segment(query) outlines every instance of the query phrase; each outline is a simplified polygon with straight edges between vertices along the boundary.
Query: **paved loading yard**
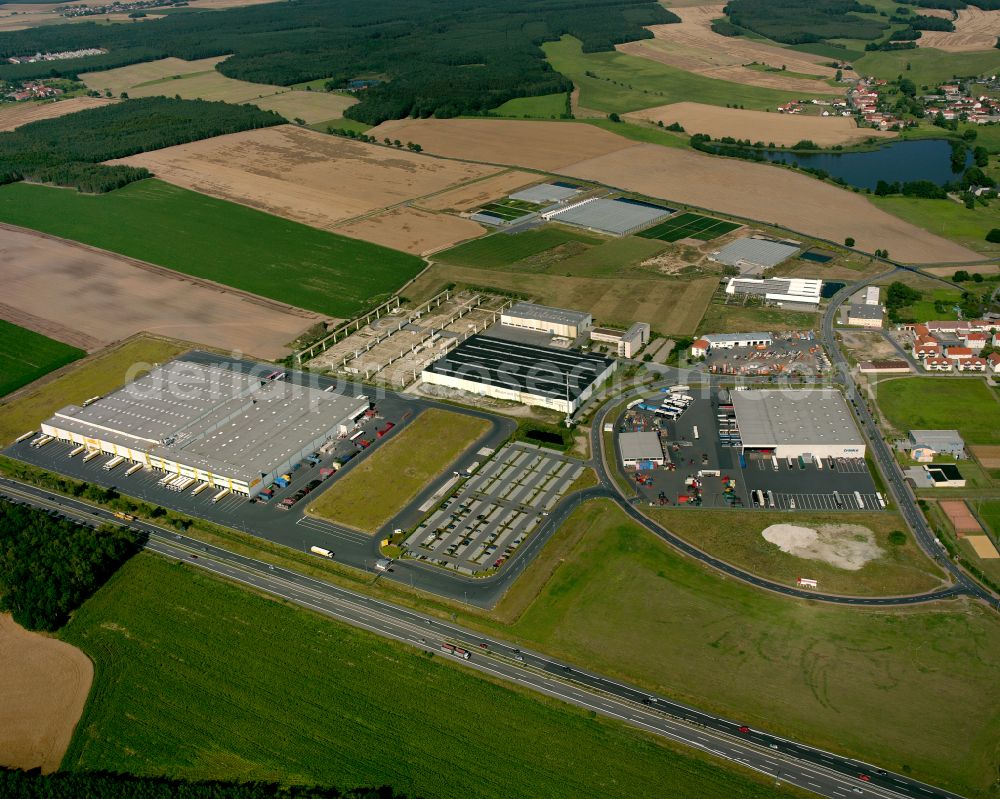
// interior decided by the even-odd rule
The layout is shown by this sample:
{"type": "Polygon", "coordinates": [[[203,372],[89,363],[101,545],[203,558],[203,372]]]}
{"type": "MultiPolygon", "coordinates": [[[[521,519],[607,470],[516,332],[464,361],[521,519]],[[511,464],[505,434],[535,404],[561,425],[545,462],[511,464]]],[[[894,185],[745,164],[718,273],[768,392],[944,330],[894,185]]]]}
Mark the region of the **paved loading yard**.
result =
{"type": "MultiPolygon", "coordinates": [[[[839,459],[833,464],[825,458],[822,470],[815,463],[795,460],[790,468],[786,459],[779,460],[779,470],[774,470],[771,458],[754,454],[741,458],[739,447],[728,444],[720,438],[720,416],[729,416],[728,403],[719,401],[718,396],[703,397],[698,386],[687,392],[696,398],[677,420],[669,421],[639,406],[629,409],[619,420],[615,431],[657,431],[673,464],[660,468],[624,471],[630,480],[643,479],[636,486],[641,501],[665,505],[691,504],[704,507],[730,507],[755,508],[752,491],[774,492],[775,509],[803,511],[859,510],[854,493],[860,493],[863,509],[876,511],[883,508],[865,459],[839,459]],[[693,492],[688,480],[696,481],[693,492]]],[[[650,395],[646,405],[659,405],[665,395],[650,395]]],[[[738,431],[731,440],[738,444],[738,431]]],[[[770,497],[765,497],[767,507],[770,497]]]]}
{"type": "Polygon", "coordinates": [[[407,555],[467,574],[477,574],[502,565],[539,525],[541,518],[551,510],[585,468],[577,461],[528,444],[515,443],[506,445],[427,518],[405,542],[407,555]]]}

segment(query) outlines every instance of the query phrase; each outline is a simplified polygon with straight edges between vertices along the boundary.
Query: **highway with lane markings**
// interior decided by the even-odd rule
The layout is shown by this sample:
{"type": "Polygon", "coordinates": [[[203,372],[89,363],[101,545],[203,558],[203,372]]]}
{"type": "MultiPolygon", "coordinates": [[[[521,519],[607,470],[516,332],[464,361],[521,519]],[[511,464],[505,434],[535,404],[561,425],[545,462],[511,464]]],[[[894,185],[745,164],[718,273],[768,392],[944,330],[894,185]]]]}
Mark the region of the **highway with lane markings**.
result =
{"type": "MultiPolygon", "coordinates": [[[[872,765],[802,744],[672,700],[481,633],[373,597],[323,582],[140,520],[126,522],[147,536],[146,549],[286,600],[345,623],[444,657],[464,666],[557,699],[758,772],[780,784],[788,783],[832,799],[856,796],[919,799],[962,799],[955,794],[872,765]],[[467,661],[442,651],[444,643],[460,647],[471,653],[467,661]]],[[[0,477],[0,496],[89,524],[123,524],[111,511],[10,479],[0,477]]]]}

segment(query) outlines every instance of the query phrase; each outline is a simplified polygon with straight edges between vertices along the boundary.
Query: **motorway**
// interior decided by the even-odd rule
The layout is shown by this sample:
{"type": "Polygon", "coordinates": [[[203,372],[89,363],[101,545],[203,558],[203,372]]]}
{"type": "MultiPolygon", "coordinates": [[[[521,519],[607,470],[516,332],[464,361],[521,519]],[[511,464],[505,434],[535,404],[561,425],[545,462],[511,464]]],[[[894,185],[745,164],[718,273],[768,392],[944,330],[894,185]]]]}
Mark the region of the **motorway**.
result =
{"type": "MultiPolygon", "coordinates": [[[[844,757],[759,730],[742,726],[739,721],[723,718],[570,665],[536,652],[517,648],[509,642],[247,557],[136,519],[130,525],[147,536],[146,549],[275,596],[340,621],[446,658],[499,680],[515,684],[766,775],[778,785],[787,783],[832,799],[857,796],[918,799],[961,799],[958,795],[860,761],[844,757]],[[442,652],[444,642],[461,647],[471,654],[467,661],[442,652]]],[[[120,524],[111,511],[12,480],[0,477],[0,495],[95,526],[104,523],[120,524]]]]}

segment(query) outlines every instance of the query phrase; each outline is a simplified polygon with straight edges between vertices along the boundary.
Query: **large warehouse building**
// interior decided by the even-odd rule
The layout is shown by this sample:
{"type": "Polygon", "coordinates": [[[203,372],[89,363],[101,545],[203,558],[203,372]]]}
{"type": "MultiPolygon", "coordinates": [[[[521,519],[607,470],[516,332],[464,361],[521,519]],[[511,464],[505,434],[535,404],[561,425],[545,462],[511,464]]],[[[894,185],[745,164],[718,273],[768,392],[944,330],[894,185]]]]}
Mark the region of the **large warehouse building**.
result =
{"type": "Polygon", "coordinates": [[[369,407],[369,399],[324,391],[214,365],[178,360],[160,366],[119,390],[85,406],[66,406],[42,424],[42,432],[64,441],[70,441],[167,472],[207,482],[214,486],[251,496],[331,438],[347,432],[369,407]]]}
{"type": "Polygon", "coordinates": [[[768,301],[783,306],[787,305],[798,306],[818,306],[821,300],[822,280],[818,279],[792,278],[775,278],[759,279],[734,277],[729,280],[725,292],[731,295],[746,294],[764,297],[768,301]]]}
{"type": "Polygon", "coordinates": [[[528,302],[517,302],[501,314],[501,324],[573,339],[586,332],[593,326],[592,315],[585,312],[540,305],[528,302]]]}
{"type": "Polygon", "coordinates": [[[427,366],[422,373],[422,380],[427,383],[449,387],[475,394],[550,408],[571,416],[593,393],[594,389],[612,374],[616,366],[616,361],[601,356],[519,343],[476,334],[467,339],[441,358],[427,366]]]}
{"type": "Polygon", "coordinates": [[[805,456],[824,457],[864,457],[866,445],[843,395],[835,389],[764,389],[732,392],[732,400],[744,451],[768,451],[780,458],[805,456]]]}

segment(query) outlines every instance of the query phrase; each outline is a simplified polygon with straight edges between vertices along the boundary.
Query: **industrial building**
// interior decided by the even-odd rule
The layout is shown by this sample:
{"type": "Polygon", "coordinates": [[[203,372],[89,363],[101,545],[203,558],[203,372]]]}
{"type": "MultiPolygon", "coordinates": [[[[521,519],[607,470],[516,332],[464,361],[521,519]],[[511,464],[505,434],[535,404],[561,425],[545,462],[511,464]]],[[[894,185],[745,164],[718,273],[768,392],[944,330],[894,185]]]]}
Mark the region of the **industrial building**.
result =
{"type": "Polygon", "coordinates": [[[742,274],[757,274],[774,267],[798,252],[802,248],[796,243],[751,237],[747,237],[733,241],[710,255],[710,259],[721,264],[738,268],[742,274]]]}
{"type": "Polygon", "coordinates": [[[759,296],[770,302],[780,305],[818,306],[821,300],[822,280],[818,279],[792,278],[772,278],[762,279],[735,277],[729,280],[725,292],[730,295],[741,294],[759,296]]]}
{"type": "Polygon", "coordinates": [[[543,183],[520,190],[509,195],[510,199],[541,205],[566,201],[582,191],[580,186],[564,182],[555,182],[551,183],[543,183]]]}
{"type": "Polygon", "coordinates": [[[944,463],[907,468],[904,472],[906,478],[913,482],[915,488],[966,488],[966,480],[956,465],[944,463]]]}
{"type": "Polygon", "coordinates": [[[966,458],[965,442],[957,430],[911,430],[906,443],[906,448],[910,453],[914,460],[921,460],[912,453],[916,450],[929,451],[931,457],[937,454],[947,455],[960,459],[966,458]]]}
{"type": "Polygon", "coordinates": [[[663,449],[658,434],[654,432],[624,432],[617,437],[623,466],[627,468],[650,468],[654,466],[662,466],[665,460],[663,449]]]}
{"type": "Polygon", "coordinates": [[[625,198],[610,199],[598,198],[590,198],[559,209],[543,213],[542,217],[548,221],[554,221],[614,236],[624,236],[642,229],[662,220],[674,213],[674,209],[625,198]]]}
{"type": "Polygon", "coordinates": [[[859,458],[865,455],[866,445],[843,395],[835,389],[763,389],[732,392],[732,400],[744,451],[768,451],[780,458],[810,456],[818,458],[833,457],[859,458]]]}
{"type": "Polygon", "coordinates": [[[705,334],[692,343],[691,352],[692,357],[703,357],[715,349],[730,349],[748,347],[769,347],[774,342],[770,332],[751,332],[747,333],[705,334]]]}
{"type": "Polygon", "coordinates": [[[624,331],[616,329],[600,327],[593,328],[590,333],[590,340],[615,345],[619,357],[632,358],[650,341],[650,324],[638,322],[632,325],[629,329],[624,331]]]}
{"type": "Polygon", "coordinates": [[[848,307],[847,316],[847,323],[851,326],[870,328],[882,328],[885,316],[885,309],[882,305],[864,303],[862,304],[853,304],[848,307]]]}
{"type": "Polygon", "coordinates": [[[594,389],[612,374],[617,361],[601,356],[532,345],[481,335],[474,335],[425,368],[421,379],[426,383],[452,388],[475,394],[550,408],[571,416],[593,393],[594,389]]]}
{"type": "Polygon", "coordinates": [[[42,424],[42,433],[169,473],[192,478],[251,497],[328,440],[349,431],[369,407],[369,399],[320,390],[217,365],[175,360],[157,368],[113,393],[83,406],[70,405],[61,409],[42,424]]]}
{"type": "Polygon", "coordinates": [[[594,326],[591,314],[583,312],[540,305],[527,302],[519,302],[502,312],[500,320],[502,325],[546,333],[557,336],[573,339],[590,330],[594,326]]]}

